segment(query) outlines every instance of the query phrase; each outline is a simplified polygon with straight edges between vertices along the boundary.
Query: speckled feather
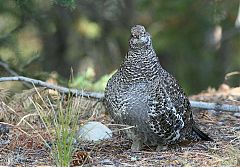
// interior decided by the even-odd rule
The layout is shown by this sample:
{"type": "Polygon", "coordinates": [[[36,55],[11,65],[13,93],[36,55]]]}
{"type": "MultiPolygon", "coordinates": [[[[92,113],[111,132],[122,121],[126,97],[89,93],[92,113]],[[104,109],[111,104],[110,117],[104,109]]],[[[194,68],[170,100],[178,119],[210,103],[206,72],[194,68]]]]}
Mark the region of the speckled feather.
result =
{"type": "Polygon", "coordinates": [[[135,126],[134,132],[136,136],[142,139],[144,143],[149,145],[172,144],[180,142],[187,139],[193,139],[202,138],[207,140],[208,136],[199,130],[194,123],[189,101],[183,90],[173,76],[162,68],[152,46],[151,38],[148,32],[146,32],[144,26],[136,25],[131,30],[131,37],[129,41],[129,50],[123,62],[118,70],[108,82],[105,92],[105,100],[104,102],[107,110],[116,123],[125,124],[135,126]],[[193,131],[197,128],[196,132],[193,131]]]}

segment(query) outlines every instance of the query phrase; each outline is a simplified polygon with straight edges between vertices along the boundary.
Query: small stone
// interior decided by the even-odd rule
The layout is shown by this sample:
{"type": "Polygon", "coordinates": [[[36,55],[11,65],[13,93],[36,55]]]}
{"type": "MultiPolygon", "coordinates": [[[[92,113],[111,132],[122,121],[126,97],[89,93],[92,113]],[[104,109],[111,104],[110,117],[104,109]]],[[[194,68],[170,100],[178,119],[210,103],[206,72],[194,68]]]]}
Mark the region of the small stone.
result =
{"type": "Polygon", "coordinates": [[[131,161],[137,161],[139,158],[136,156],[132,156],[131,159],[131,161]]]}
{"type": "Polygon", "coordinates": [[[6,145],[10,143],[11,142],[8,136],[1,136],[0,141],[0,148],[4,145],[6,145]]]}
{"type": "Polygon", "coordinates": [[[240,118],[240,112],[237,112],[232,115],[238,118],[240,118]]]}
{"type": "Polygon", "coordinates": [[[113,165],[113,162],[112,161],[108,159],[105,159],[101,161],[101,165],[109,165],[107,166],[112,165],[113,165]]]}
{"type": "Polygon", "coordinates": [[[0,124],[0,134],[4,134],[2,135],[9,133],[9,126],[4,124],[0,124]]]}
{"type": "Polygon", "coordinates": [[[238,125],[235,125],[234,129],[233,127],[234,131],[239,131],[240,133],[240,125],[236,124],[238,125]]]}
{"type": "Polygon", "coordinates": [[[224,121],[220,121],[219,120],[218,125],[222,126],[225,125],[224,121]]]}
{"type": "Polygon", "coordinates": [[[112,131],[106,126],[100,122],[92,121],[89,122],[85,124],[81,127],[80,128],[77,134],[77,135],[80,140],[89,141],[94,141],[94,142],[102,140],[111,138],[112,136],[112,131]]]}

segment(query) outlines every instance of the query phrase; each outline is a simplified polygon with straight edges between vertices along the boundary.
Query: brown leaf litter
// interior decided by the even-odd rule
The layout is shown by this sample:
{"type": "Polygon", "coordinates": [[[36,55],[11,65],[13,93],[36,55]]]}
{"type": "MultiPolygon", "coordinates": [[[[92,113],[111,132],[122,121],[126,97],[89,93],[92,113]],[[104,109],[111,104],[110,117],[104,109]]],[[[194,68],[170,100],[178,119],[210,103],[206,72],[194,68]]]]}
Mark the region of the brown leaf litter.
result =
{"type": "MultiPolygon", "coordinates": [[[[80,122],[85,122],[88,118],[100,121],[105,124],[114,131],[113,138],[108,140],[95,143],[82,142],[75,145],[76,150],[73,156],[72,166],[80,166],[111,167],[120,167],[124,166],[128,167],[147,166],[183,166],[187,167],[194,166],[240,166],[240,118],[229,112],[215,111],[211,110],[209,111],[198,109],[193,110],[195,119],[203,131],[213,138],[215,142],[203,142],[191,143],[186,146],[177,146],[161,152],[156,152],[154,148],[145,146],[142,151],[136,152],[130,151],[131,143],[119,129],[122,129],[122,126],[114,125],[110,118],[104,114],[102,106],[96,109],[91,108],[94,102],[88,102],[86,99],[85,108],[86,111],[92,110],[95,111],[86,114],[81,118],[80,122]]],[[[0,134],[0,165],[17,166],[54,166],[50,153],[50,148],[43,142],[42,137],[46,141],[51,141],[51,137],[47,134],[45,129],[41,125],[41,123],[35,123],[40,120],[36,118],[35,121],[31,121],[35,129],[24,127],[10,127],[10,133],[0,134]]],[[[240,87],[236,88],[231,88],[226,85],[221,85],[218,90],[209,89],[199,94],[190,97],[191,100],[195,100],[236,105],[240,105],[240,87]]],[[[21,109],[17,113],[22,116],[29,114],[20,103],[21,109]]],[[[17,122],[1,119],[5,122],[15,126],[17,122]]],[[[11,115],[15,113],[9,112],[11,115]]]]}

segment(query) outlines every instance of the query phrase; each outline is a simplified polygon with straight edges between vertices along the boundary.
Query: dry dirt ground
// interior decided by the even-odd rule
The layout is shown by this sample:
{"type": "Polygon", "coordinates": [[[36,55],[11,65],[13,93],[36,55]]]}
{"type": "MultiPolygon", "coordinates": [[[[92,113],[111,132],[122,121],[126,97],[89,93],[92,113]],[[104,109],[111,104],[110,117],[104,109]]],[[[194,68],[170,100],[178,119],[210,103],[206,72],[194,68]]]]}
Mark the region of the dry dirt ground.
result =
{"type": "MultiPolygon", "coordinates": [[[[78,149],[74,152],[72,166],[94,166],[99,167],[103,166],[108,167],[115,167],[160,166],[183,166],[187,167],[194,166],[240,166],[240,110],[238,114],[229,112],[215,111],[211,110],[193,109],[195,119],[203,131],[213,138],[215,142],[203,142],[191,143],[188,145],[171,148],[165,151],[157,152],[152,148],[145,146],[143,150],[138,152],[133,152],[130,150],[131,142],[118,130],[123,128],[110,123],[112,123],[108,116],[102,114],[98,117],[96,119],[107,125],[114,130],[114,137],[109,140],[96,143],[79,143],[74,147],[78,149]]],[[[54,166],[53,161],[50,155],[50,149],[47,148],[43,142],[39,134],[46,140],[49,140],[49,136],[43,128],[38,126],[33,126],[39,128],[37,133],[28,128],[23,128],[15,126],[10,127],[10,133],[0,134],[0,165],[11,166],[54,166]]],[[[225,85],[223,85],[217,90],[210,89],[197,95],[191,96],[192,100],[240,105],[240,87],[236,88],[230,88],[225,85]]],[[[25,111],[18,111],[18,114],[22,113],[23,116],[25,111]]],[[[15,123],[11,122],[11,126],[15,123]]]]}

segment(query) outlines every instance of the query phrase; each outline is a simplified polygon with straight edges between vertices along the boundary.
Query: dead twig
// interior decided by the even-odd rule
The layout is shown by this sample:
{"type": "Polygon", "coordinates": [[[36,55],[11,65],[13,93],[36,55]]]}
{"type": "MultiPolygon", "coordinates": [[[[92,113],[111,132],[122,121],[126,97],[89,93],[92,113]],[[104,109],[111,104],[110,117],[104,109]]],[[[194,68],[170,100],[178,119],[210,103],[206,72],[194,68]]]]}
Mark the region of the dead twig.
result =
{"type": "MultiPolygon", "coordinates": [[[[83,90],[73,89],[60,86],[52,84],[38,80],[25,77],[21,76],[17,76],[13,77],[2,77],[0,78],[0,82],[9,81],[22,81],[30,83],[51,89],[53,89],[65,94],[72,94],[77,96],[81,96],[91,98],[97,99],[100,101],[104,99],[104,95],[103,93],[91,92],[87,92],[83,90]]],[[[230,112],[240,112],[240,106],[230,105],[225,104],[211,103],[196,101],[190,101],[192,107],[194,108],[198,108],[210,110],[216,110],[230,112]]]]}
{"type": "Polygon", "coordinates": [[[228,80],[231,76],[236,75],[240,75],[240,72],[238,71],[232,71],[234,72],[227,73],[225,76],[225,80],[228,80]]]}
{"type": "Polygon", "coordinates": [[[192,107],[195,108],[200,108],[210,110],[222,111],[233,112],[240,112],[240,106],[230,105],[226,104],[212,103],[205,102],[195,101],[190,101],[192,107]]]}
{"type": "Polygon", "coordinates": [[[81,90],[68,88],[52,84],[38,80],[26,77],[20,76],[16,76],[14,77],[2,77],[0,78],[0,82],[9,81],[22,81],[27,82],[32,84],[37,85],[51,89],[59,91],[61,93],[68,94],[72,94],[78,96],[88,97],[97,99],[101,99],[105,96],[104,95],[103,93],[92,92],[88,92],[81,90]]]}
{"type": "MultiPolygon", "coordinates": [[[[19,76],[18,73],[13,70],[8,66],[10,65],[4,62],[0,61],[0,66],[4,68],[7,72],[14,76],[19,76]]],[[[31,88],[31,85],[25,82],[22,83],[28,88],[31,88]]]]}

